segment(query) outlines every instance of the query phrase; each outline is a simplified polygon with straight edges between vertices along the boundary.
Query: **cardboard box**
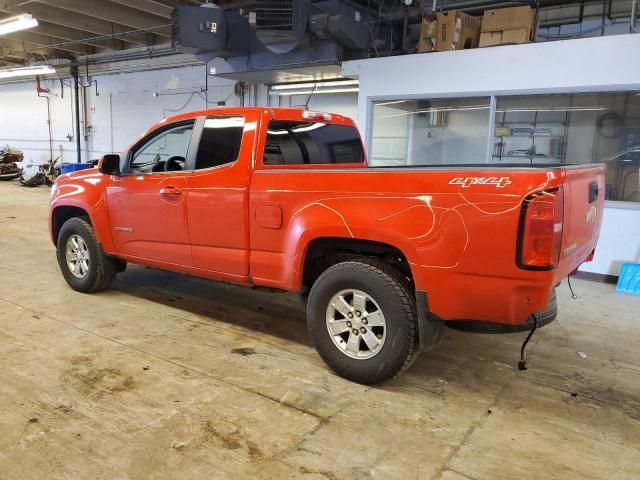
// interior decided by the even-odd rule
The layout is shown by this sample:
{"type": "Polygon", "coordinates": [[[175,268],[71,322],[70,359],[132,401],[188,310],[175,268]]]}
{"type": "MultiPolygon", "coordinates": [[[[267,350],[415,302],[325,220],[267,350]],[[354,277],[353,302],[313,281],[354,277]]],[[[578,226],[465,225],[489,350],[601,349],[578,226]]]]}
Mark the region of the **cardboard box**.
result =
{"type": "Polygon", "coordinates": [[[485,10],[482,20],[481,32],[490,32],[510,30],[529,29],[533,29],[535,18],[535,10],[528,6],[515,7],[489,10],[485,10]]]}
{"type": "Polygon", "coordinates": [[[499,45],[516,44],[520,44],[527,43],[535,39],[537,31],[537,25],[535,17],[535,10],[528,6],[515,7],[489,10],[485,10],[482,22],[479,46],[483,47],[499,45]]]}
{"type": "Polygon", "coordinates": [[[493,32],[483,32],[480,36],[479,47],[485,47],[502,45],[519,44],[529,43],[531,35],[531,30],[527,29],[518,29],[516,30],[508,30],[493,32]]]}
{"type": "Polygon", "coordinates": [[[502,40],[502,30],[497,32],[482,32],[480,36],[479,47],[483,47],[496,46],[501,44],[502,40]]]}
{"type": "Polygon", "coordinates": [[[422,22],[421,29],[420,37],[417,50],[418,53],[423,53],[430,52],[435,50],[437,30],[437,20],[429,20],[423,18],[422,22]]]}
{"type": "Polygon", "coordinates": [[[437,27],[436,50],[441,51],[459,50],[478,47],[481,23],[480,19],[456,10],[450,10],[446,12],[441,12],[437,14],[437,27]]]}
{"type": "Polygon", "coordinates": [[[502,44],[520,44],[527,43],[530,41],[531,29],[514,29],[512,30],[504,30],[502,33],[502,44]]]}

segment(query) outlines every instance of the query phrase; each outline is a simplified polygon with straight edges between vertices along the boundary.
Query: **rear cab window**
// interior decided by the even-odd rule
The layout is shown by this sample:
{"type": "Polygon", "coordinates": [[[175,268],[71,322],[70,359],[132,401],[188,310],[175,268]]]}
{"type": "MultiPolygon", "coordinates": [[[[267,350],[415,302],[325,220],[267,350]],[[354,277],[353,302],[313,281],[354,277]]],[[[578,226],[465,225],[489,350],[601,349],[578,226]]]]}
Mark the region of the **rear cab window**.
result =
{"type": "Polygon", "coordinates": [[[358,130],[354,126],[335,124],[317,121],[271,120],[268,125],[266,142],[263,157],[263,163],[267,166],[279,166],[345,164],[363,164],[365,157],[361,140],[358,130]]]}

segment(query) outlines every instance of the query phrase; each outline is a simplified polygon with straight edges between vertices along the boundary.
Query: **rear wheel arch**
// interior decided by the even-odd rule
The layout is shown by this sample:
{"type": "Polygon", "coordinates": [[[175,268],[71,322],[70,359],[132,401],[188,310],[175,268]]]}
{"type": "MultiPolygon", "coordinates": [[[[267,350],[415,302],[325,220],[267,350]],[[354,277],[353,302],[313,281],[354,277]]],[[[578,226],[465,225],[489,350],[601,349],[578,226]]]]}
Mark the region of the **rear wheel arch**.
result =
{"type": "Polygon", "coordinates": [[[410,264],[405,254],[395,246],[385,243],[374,241],[354,238],[332,237],[320,237],[312,240],[307,244],[302,261],[302,271],[301,282],[303,291],[310,289],[314,282],[325,270],[338,263],[359,258],[370,258],[383,262],[399,271],[413,287],[413,275],[410,264]]]}

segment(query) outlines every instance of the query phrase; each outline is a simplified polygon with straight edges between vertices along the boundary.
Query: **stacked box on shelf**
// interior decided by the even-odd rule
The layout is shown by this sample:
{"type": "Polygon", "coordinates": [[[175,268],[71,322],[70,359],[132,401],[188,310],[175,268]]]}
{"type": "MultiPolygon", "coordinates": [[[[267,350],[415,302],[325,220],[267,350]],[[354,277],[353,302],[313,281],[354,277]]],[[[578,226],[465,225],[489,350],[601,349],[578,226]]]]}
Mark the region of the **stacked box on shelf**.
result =
{"type": "Polygon", "coordinates": [[[468,49],[478,47],[479,37],[480,37],[481,19],[456,10],[451,10],[444,12],[437,13],[437,26],[436,51],[446,51],[468,49]]]}
{"type": "Polygon", "coordinates": [[[534,40],[537,30],[537,23],[535,14],[535,10],[528,6],[521,6],[499,9],[485,10],[482,22],[479,44],[480,47],[494,46],[500,45],[529,43],[534,40]]]}
{"type": "Polygon", "coordinates": [[[423,18],[422,20],[420,36],[417,51],[419,53],[425,53],[435,51],[436,47],[437,21],[426,18],[423,18]]]}
{"type": "Polygon", "coordinates": [[[420,37],[417,49],[418,53],[423,53],[435,51],[445,51],[458,50],[478,47],[481,20],[477,18],[456,10],[451,10],[438,13],[436,20],[425,18],[422,21],[420,37]]]}

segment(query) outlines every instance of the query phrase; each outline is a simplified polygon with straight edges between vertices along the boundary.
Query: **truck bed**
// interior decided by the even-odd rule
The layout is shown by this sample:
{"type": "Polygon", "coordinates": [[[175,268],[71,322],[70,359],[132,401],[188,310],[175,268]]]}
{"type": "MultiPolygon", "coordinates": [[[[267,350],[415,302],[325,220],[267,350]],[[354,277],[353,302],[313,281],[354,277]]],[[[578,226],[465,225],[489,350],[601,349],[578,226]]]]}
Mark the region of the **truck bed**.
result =
{"type": "Polygon", "coordinates": [[[600,165],[517,166],[508,168],[484,164],[480,167],[460,166],[351,168],[259,169],[254,172],[250,193],[251,211],[260,205],[278,205],[283,214],[283,230],[267,229],[254,224],[251,229],[251,272],[254,282],[292,290],[301,282],[303,254],[296,245],[310,242],[309,234],[341,238],[365,238],[395,247],[404,254],[410,265],[416,289],[427,292],[430,311],[446,320],[471,319],[505,323],[523,323],[532,312],[544,309],[554,286],[579,266],[594,250],[601,220],[604,197],[604,167],[600,165]],[[558,267],[552,270],[536,271],[519,268],[516,263],[520,220],[525,199],[534,192],[562,189],[564,199],[562,252],[558,267]],[[595,203],[589,203],[589,183],[597,183],[600,192],[595,203]],[[594,220],[589,224],[586,214],[593,209],[594,220]],[[467,179],[483,179],[484,183],[474,183],[467,179]]]}

